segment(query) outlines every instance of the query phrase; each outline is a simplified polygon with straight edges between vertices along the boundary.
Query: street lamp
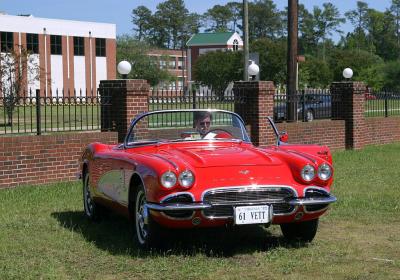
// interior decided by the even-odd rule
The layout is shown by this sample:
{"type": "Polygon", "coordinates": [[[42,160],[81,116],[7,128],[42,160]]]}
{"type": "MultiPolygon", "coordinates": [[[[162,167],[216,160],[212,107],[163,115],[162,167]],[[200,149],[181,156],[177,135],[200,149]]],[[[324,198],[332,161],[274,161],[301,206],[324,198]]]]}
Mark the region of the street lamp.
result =
{"type": "Polygon", "coordinates": [[[258,75],[260,70],[259,67],[254,61],[250,60],[249,59],[250,65],[248,67],[248,73],[250,77],[251,75],[252,80],[255,80],[256,76],[258,75]]]}
{"type": "Polygon", "coordinates": [[[351,68],[347,68],[343,70],[343,77],[346,79],[351,79],[353,76],[353,70],[351,68]]]}
{"type": "Polygon", "coordinates": [[[120,61],[117,67],[118,73],[122,75],[122,79],[127,79],[128,74],[131,72],[131,64],[127,61],[120,61]]]}

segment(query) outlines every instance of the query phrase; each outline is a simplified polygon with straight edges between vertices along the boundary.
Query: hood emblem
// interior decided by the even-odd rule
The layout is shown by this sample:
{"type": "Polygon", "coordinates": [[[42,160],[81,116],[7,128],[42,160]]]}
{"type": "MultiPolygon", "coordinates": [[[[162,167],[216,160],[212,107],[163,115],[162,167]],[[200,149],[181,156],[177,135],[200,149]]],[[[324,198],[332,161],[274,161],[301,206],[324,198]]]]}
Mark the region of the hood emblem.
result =
{"type": "Polygon", "coordinates": [[[241,174],[246,175],[250,173],[250,171],[248,170],[242,170],[238,172],[241,174]]]}

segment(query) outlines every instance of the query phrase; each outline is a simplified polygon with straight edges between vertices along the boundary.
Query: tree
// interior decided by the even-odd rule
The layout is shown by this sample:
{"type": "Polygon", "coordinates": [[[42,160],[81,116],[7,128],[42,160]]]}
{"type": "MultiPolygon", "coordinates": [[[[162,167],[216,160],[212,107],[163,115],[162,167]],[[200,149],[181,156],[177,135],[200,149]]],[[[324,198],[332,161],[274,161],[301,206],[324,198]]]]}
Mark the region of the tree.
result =
{"type": "Polygon", "coordinates": [[[13,113],[20,99],[29,83],[35,80],[39,80],[39,77],[41,70],[39,66],[29,52],[21,47],[17,50],[13,49],[0,55],[0,90],[3,95],[3,103],[8,119],[8,125],[12,125],[13,119],[13,113]]]}
{"type": "Polygon", "coordinates": [[[205,31],[208,32],[225,32],[229,31],[228,24],[231,20],[233,16],[231,11],[228,6],[215,5],[210,9],[208,9],[204,16],[209,26],[205,31]]]}
{"type": "Polygon", "coordinates": [[[117,61],[128,60],[132,65],[132,70],[128,77],[132,79],[144,79],[148,81],[151,86],[155,86],[165,81],[170,81],[174,79],[168,71],[160,68],[157,61],[148,56],[148,52],[150,51],[150,47],[143,42],[134,39],[134,38],[127,35],[117,37],[117,61]]]}
{"type": "Polygon", "coordinates": [[[350,67],[354,72],[354,80],[360,79],[359,78],[360,73],[363,69],[371,67],[374,65],[383,63],[383,60],[378,56],[366,51],[362,50],[344,50],[336,49],[331,51],[331,55],[328,62],[333,72],[333,79],[336,81],[344,80],[342,74],[344,68],[350,67]]]}
{"type": "Polygon", "coordinates": [[[181,47],[184,47],[186,43],[190,38],[193,34],[197,34],[199,31],[201,27],[201,17],[199,14],[195,13],[191,13],[186,17],[184,25],[183,30],[180,36],[181,43],[181,47]]]}
{"type": "Polygon", "coordinates": [[[226,5],[226,7],[230,10],[231,14],[231,21],[233,25],[232,28],[229,29],[232,31],[237,33],[238,23],[242,18],[242,10],[243,8],[241,3],[235,2],[228,2],[226,5]]]}
{"type": "Polygon", "coordinates": [[[226,52],[220,51],[209,52],[199,57],[195,63],[193,69],[194,79],[202,85],[211,87],[215,94],[222,98],[226,89],[230,82],[240,80],[243,75],[243,70],[242,59],[243,55],[242,52],[236,52],[228,51],[226,52]]]}
{"type": "Polygon", "coordinates": [[[400,0],[392,0],[392,4],[390,8],[390,10],[394,17],[395,25],[396,29],[395,29],[397,41],[397,43],[400,47],[400,0]]]}
{"type": "Polygon", "coordinates": [[[264,38],[253,41],[250,46],[250,51],[255,52],[259,54],[260,78],[262,80],[274,81],[279,84],[286,84],[286,77],[287,69],[286,65],[287,45],[286,40],[282,39],[278,40],[274,40],[266,38],[264,38]]]}
{"type": "Polygon", "coordinates": [[[301,72],[306,73],[305,78],[303,75],[299,75],[299,82],[301,85],[313,88],[327,88],[333,80],[333,73],[329,64],[325,61],[312,56],[307,56],[304,63],[300,64],[300,68],[301,72]]]}
{"type": "Polygon", "coordinates": [[[315,54],[317,49],[318,43],[318,39],[316,36],[316,23],[312,14],[307,10],[303,4],[299,4],[299,49],[301,53],[315,54]]]}
{"type": "Polygon", "coordinates": [[[384,83],[383,85],[386,89],[399,91],[400,89],[399,79],[400,75],[400,60],[396,60],[398,61],[393,61],[386,64],[383,69],[384,75],[384,83]]]}
{"type": "Polygon", "coordinates": [[[378,11],[370,9],[368,13],[368,34],[370,42],[373,44],[376,50],[376,54],[383,58],[385,60],[397,60],[400,56],[400,49],[397,43],[395,35],[395,23],[392,16],[389,11],[383,12],[378,11]]]}
{"type": "Polygon", "coordinates": [[[368,28],[368,14],[369,8],[367,3],[361,1],[357,1],[357,8],[356,10],[352,10],[345,13],[346,18],[348,19],[355,28],[356,38],[355,36],[355,41],[357,45],[357,49],[360,49],[359,41],[365,40],[366,34],[367,33],[365,33],[368,28]]]}
{"type": "Polygon", "coordinates": [[[147,7],[143,6],[138,6],[137,8],[132,10],[132,22],[136,28],[132,29],[136,32],[136,38],[140,41],[144,39],[147,35],[151,27],[152,17],[152,13],[147,7]]]}
{"type": "Polygon", "coordinates": [[[186,8],[183,0],[168,0],[157,5],[157,10],[156,14],[159,19],[161,19],[161,27],[167,30],[168,34],[168,39],[166,47],[175,49],[180,48],[181,44],[180,37],[184,30],[185,22],[187,17],[189,13],[186,8]]]}
{"type": "Polygon", "coordinates": [[[257,0],[254,2],[249,2],[249,40],[254,40],[258,38],[276,38],[280,35],[282,30],[283,22],[281,18],[281,14],[276,7],[272,0],[257,0]]]}
{"type": "Polygon", "coordinates": [[[342,33],[341,28],[340,30],[340,25],[345,22],[345,19],[340,17],[339,10],[331,3],[323,3],[323,11],[318,7],[314,7],[313,16],[315,21],[316,27],[316,31],[315,35],[318,40],[322,40],[323,44],[322,53],[323,60],[327,59],[326,58],[325,48],[325,44],[328,35],[331,36],[333,32],[342,33]]]}

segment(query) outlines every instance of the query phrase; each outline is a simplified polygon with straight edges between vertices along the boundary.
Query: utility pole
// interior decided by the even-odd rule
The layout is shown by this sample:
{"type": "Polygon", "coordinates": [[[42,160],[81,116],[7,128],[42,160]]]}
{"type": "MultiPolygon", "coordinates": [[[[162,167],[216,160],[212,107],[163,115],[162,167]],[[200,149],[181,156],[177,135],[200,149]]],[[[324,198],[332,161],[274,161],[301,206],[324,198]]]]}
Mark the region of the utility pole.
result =
{"type": "Polygon", "coordinates": [[[287,102],[287,119],[291,121],[297,120],[297,103],[295,98],[296,94],[296,88],[297,66],[298,44],[298,0],[288,0],[288,49],[287,72],[288,73],[287,80],[287,100],[292,102],[287,102]]]}
{"type": "Polygon", "coordinates": [[[249,62],[249,36],[248,17],[248,2],[247,0],[243,0],[243,12],[244,40],[244,79],[242,80],[247,81],[249,80],[248,70],[249,62]]]}

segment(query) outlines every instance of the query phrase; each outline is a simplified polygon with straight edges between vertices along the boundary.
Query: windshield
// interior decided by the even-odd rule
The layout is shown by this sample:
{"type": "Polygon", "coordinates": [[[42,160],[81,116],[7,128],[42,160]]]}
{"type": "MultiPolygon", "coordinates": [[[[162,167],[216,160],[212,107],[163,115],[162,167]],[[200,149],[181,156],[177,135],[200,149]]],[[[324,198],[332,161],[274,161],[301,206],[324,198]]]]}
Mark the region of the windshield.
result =
{"type": "Polygon", "coordinates": [[[135,119],[126,139],[126,145],[134,145],[138,143],[151,143],[165,141],[191,141],[214,140],[239,140],[248,142],[250,141],[242,121],[238,115],[227,111],[211,110],[173,110],[169,111],[164,111],[150,112],[140,116],[135,119]]]}

